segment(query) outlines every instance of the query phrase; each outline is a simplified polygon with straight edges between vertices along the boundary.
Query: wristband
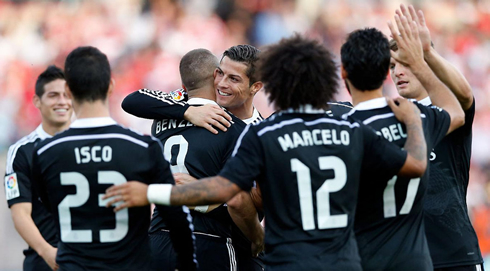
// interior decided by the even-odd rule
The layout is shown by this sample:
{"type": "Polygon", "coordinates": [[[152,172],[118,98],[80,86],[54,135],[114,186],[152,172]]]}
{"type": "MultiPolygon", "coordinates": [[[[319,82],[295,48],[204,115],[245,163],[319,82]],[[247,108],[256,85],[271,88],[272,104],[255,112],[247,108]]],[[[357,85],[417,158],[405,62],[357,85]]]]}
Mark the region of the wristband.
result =
{"type": "Polygon", "coordinates": [[[147,194],[147,198],[150,203],[169,206],[170,204],[170,199],[172,187],[174,185],[170,184],[150,184],[148,188],[147,194]]]}

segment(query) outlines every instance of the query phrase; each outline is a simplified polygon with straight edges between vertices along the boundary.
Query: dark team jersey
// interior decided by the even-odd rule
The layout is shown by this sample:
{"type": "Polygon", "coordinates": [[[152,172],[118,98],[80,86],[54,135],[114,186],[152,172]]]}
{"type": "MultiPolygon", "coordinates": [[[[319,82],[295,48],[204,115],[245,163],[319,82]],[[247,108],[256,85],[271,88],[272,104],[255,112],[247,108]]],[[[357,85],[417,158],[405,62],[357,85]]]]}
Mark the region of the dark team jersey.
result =
{"type": "MultiPolygon", "coordinates": [[[[387,176],[383,177],[376,171],[370,168],[363,168],[359,190],[359,195],[355,221],[355,231],[364,270],[398,270],[402,267],[410,266],[412,259],[424,260],[430,264],[426,266],[432,269],[430,263],[430,255],[425,236],[423,221],[423,200],[427,187],[428,177],[428,171],[420,178],[411,179],[395,176],[387,176]]],[[[400,148],[404,146],[407,136],[405,126],[397,120],[384,97],[362,102],[354,108],[348,115],[370,126],[380,135],[400,148]]],[[[417,104],[421,112],[422,123],[429,157],[430,151],[446,134],[450,123],[450,118],[446,111],[435,107],[427,107],[417,104]]]]}
{"type": "Polygon", "coordinates": [[[329,105],[329,110],[327,110],[327,115],[332,116],[339,116],[339,117],[351,111],[353,107],[353,105],[349,102],[345,102],[337,101],[335,102],[330,102],[326,103],[329,105]]]}
{"type": "Polygon", "coordinates": [[[168,93],[156,90],[145,89],[141,89],[134,92],[125,97],[121,105],[124,111],[137,117],[149,119],[174,119],[183,120],[185,111],[187,110],[189,106],[186,102],[188,98],[187,93],[182,89],[175,90],[168,93]]]}
{"type": "MultiPolygon", "coordinates": [[[[360,262],[353,232],[353,223],[361,166],[370,167],[389,176],[397,173],[406,160],[406,152],[376,135],[372,129],[350,119],[344,120],[326,116],[325,110],[315,110],[307,107],[299,110],[292,110],[280,112],[256,125],[248,126],[240,136],[231,158],[219,175],[235,183],[243,190],[248,191],[256,180],[260,184],[266,220],[266,264],[274,264],[301,261],[308,261],[320,255],[329,255],[330,262],[346,261],[353,262],[360,262]]],[[[328,262],[323,262],[321,268],[328,267],[328,262]]]]}
{"type": "MultiPolygon", "coordinates": [[[[6,197],[9,208],[14,204],[23,202],[32,203],[32,211],[31,216],[35,224],[39,230],[42,236],[47,242],[53,246],[57,247],[58,238],[52,216],[46,209],[39,200],[37,192],[31,185],[30,174],[32,162],[32,154],[36,143],[51,136],[44,131],[40,125],[37,129],[11,146],[8,151],[5,176],[5,185],[6,197]]],[[[34,251],[30,247],[26,251],[34,251]]]]}
{"type": "MultiPolygon", "coordinates": [[[[245,125],[241,120],[232,115],[233,123],[226,133],[221,131],[216,135],[211,133],[205,129],[195,126],[186,120],[166,119],[154,120],[152,127],[152,134],[161,141],[164,147],[165,158],[170,162],[170,166],[173,173],[187,173],[198,179],[216,175],[223,167],[226,161],[230,156],[236,141],[245,125]]],[[[192,211],[193,221],[195,231],[225,237],[231,237],[231,219],[227,211],[226,206],[223,205],[207,213],[203,213],[192,211]]],[[[159,217],[155,217],[152,221],[151,231],[166,227],[159,217]]],[[[215,102],[206,99],[198,98],[189,99],[190,104],[199,105],[215,102]]]]}
{"type": "MultiPolygon", "coordinates": [[[[125,209],[114,213],[112,209],[104,207],[108,200],[102,200],[105,190],[112,185],[122,184],[129,180],[137,180],[147,183],[174,183],[168,163],[164,159],[162,146],[157,139],[141,135],[120,126],[110,118],[77,119],[68,130],[42,142],[36,147],[33,158],[33,181],[37,186],[42,201],[53,214],[60,237],[60,242],[58,247],[57,262],[62,270],[149,270],[151,261],[148,239],[148,228],[150,224],[150,206],[125,209]]],[[[180,260],[184,267],[193,270],[194,258],[193,240],[191,218],[185,207],[167,207],[158,205],[156,208],[172,230],[175,250],[179,253],[180,260]]]]}
{"type": "Polygon", "coordinates": [[[475,265],[483,262],[476,234],[469,219],[466,200],[469,177],[472,137],[472,126],[475,113],[475,101],[465,113],[465,124],[447,136],[432,150],[430,162],[430,178],[427,195],[424,203],[425,225],[427,238],[433,262],[435,268],[465,265],[475,265]]]}

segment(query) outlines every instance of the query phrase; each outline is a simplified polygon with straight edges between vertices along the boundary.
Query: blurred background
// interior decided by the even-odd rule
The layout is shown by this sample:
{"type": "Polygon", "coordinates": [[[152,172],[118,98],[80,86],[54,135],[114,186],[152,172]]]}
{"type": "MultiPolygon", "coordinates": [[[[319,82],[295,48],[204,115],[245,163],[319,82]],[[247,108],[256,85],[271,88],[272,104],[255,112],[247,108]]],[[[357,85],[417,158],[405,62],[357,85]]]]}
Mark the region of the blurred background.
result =
{"type": "MultiPolygon", "coordinates": [[[[358,28],[375,27],[389,34],[386,22],[393,19],[394,12],[400,3],[413,4],[424,11],[436,50],[462,71],[472,86],[476,100],[476,115],[473,127],[473,150],[468,197],[468,204],[483,254],[490,255],[490,0],[403,1],[381,0],[182,0],[146,0],[36,1],[0,1],[0,132],[0,174],[4,173],[6,152],[10,144],[31,132],[40,122],[40,114],[32,103],[36,78],[50,63],[62,67],[67,54],[77,46],[90,45],[97,47],[109,57],[116,82],[116,90],[111,99],[112,116],[121,123],[145,133],[149,133],[150,122],[132,117],[121,110],[120,103],[127,94],[142,87],[169,91],[180,87],[178,65],[182,55],[194,48],[207,48],[219,57],[228,47],[239,44],[251,44],[259,47],[275,42],[296,32],[319,39],[339,58],[340,48],[347,34],[358,28]]],[[[21,270],[25,243],[15,231],[5,199],[0,196],[0,270],[21,270]]],[[[263,93],[259,93],[253,103],[266,118],[272,112],[263,93]]],[[[384,85],[387,96],[397,96],[396,89],[388,77],[384,85]]],[[[344,89],[340,89],[337,100],[350,101],[350,97],[344,89]]]]}

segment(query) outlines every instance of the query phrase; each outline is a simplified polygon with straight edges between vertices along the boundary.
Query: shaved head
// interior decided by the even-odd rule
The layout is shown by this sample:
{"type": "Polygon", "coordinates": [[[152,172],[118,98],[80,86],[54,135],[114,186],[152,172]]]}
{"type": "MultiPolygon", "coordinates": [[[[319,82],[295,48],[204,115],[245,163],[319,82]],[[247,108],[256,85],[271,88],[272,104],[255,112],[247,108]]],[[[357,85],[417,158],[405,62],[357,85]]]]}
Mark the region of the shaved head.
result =
{"type": "Polygon", "coordinates": [[[182,82],[186,89],[189,91],[200,88],[214,81],[213,75],[214,71],[219,65],[218,59],[208,50],[204,49],[196,49],[189,52],[182,57],[179,68],[180,73],[182,82]]]}

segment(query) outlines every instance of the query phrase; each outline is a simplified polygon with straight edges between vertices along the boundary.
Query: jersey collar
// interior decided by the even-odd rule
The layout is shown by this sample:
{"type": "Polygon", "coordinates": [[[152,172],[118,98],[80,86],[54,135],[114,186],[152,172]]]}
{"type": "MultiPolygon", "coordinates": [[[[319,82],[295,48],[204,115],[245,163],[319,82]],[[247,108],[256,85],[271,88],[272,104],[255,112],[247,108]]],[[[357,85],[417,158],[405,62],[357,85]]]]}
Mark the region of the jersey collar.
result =
{"type": "Polygon", "coordinates": [[[47,138],[51,138],[52,136],[45,131],[42,127],[42,124],[41,124],[35,129],[37,130],[35,130],[38,135],[39,136],[41,140],[43,140],[47,138]]]}
{"type": "Polygon", "coordinates": [[[352,109],[354,110],[361,111],[365,110],[369,110],[381,108],[388,106],[387,102],[385,97],[379,97],[381,98],[377,98],[362,102],[357,105],[352,109]]]}
{"type": "Polygon", "coordinates": [[[208,99],[202,98],[191,98],[188,100],[188,104],[191,105],[197,105],[212,104],[216,105],[218,104],[214,101],[208,99]]]}
{"type": "Polygon", "coordinates": [[[307,105],[301,105],[298,109],[294,109],[290,108],[282,111],[284,113],[298,113],[315,114],[325,114],[327,110],[315,108],[311,105],[309,104],[305,104],[307,105]]]}
{"type": "Polygon", "coordinates": [[[253,112],[252,117],[242,120],[244,123],[248,125],[249,124],[260,118],[260,115],[257,109],[256,110],[255,106],[253,112]]]}
{"type": "Polygon", "coordinates": [[[109,117],[99,117],[97,118],[88,118],[76,119],[70,126],[70,128],[90,128],[106,126],[118,124],[111,118],[109,117]]]}
{"type": "Polygon", "coordinates": [[[427,96],[427,97],[420,100],[417,102],[425,106],[427,106],[432,105],[432,104],[431,100],[429,96],[427,96]]]}

